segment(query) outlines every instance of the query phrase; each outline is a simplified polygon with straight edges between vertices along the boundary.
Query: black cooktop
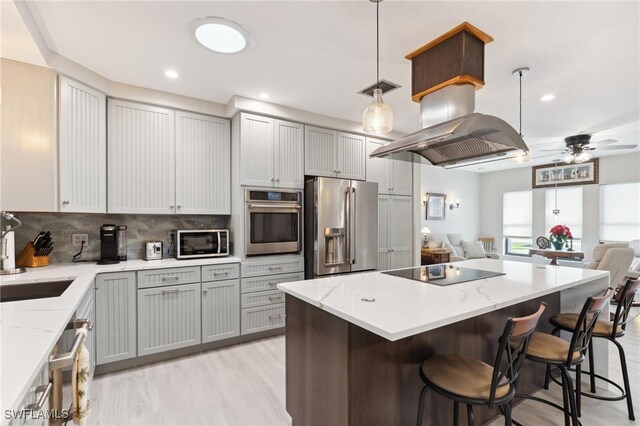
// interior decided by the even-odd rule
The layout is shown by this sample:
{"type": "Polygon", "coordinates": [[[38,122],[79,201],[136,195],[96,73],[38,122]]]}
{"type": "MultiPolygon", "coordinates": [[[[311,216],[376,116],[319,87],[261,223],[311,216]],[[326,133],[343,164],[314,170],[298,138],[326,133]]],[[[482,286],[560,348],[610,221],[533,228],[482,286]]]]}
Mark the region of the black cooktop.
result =
{"type": "Polygon", "coordinates": [[[446,286],[503,275],[506,273],[487,271],[450,265],[437,264],[406,269],[383,272],[385,274],[418,281],[441,286],[446,286]]]}

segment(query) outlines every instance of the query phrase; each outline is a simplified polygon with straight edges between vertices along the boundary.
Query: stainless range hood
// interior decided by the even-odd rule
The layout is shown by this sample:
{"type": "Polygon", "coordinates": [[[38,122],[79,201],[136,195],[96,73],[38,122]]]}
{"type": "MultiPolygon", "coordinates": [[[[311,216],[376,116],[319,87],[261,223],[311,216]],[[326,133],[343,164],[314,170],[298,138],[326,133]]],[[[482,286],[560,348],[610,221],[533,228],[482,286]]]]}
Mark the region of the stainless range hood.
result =
{"type": "Polygon", "coordinates": [[[503,120],[496,117],[475,112],[475,90],[484,86],[484,44],[493,39],[468,23],[464,23],[407,56],[412,62],[412,79],[413,101],[420,101],[421,115],[421,130],[376,149],[370,157],[384,157],[403,152],[410,152],[420,155],[431,164],[448,168],[453,168],[499,160],[525,154],[529,150],[519,133],[503,120]]]}

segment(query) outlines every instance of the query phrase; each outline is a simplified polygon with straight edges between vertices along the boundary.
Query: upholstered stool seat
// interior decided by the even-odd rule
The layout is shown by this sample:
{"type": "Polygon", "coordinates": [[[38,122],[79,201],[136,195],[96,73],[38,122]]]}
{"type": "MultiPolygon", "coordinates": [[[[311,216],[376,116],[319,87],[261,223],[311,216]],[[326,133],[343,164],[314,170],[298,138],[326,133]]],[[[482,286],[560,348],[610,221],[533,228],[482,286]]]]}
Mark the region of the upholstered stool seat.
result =
{"type": "MultiPolygon", "coordinates": [[[[540,360],[548,361],[552,363],[563,363],[567,361],[570,347],[570,343],[565,340],[547,333],[538,332],[534,332],[532,336],[527,354],[528,357],[536,358],[540,360]]],[[[573,351],[572,364],[582,362],[584,356],[578,351],[573,351]]]]}
{"type": "MultiPolygon", "coordinates": [[[[549,319],[549,321],[553,326],[566,331],[572,331],[575,329],[578,318],[578,313],[563,313],[554,316],[549,319]]],[[[613,322],[600,319],[598,319],[593,331],[593,336],[604,337],[608,337],[612,335],[613,327],[613,322]]],[[[620,337],[624,335],[624,331],[621,325],[617,325],[616,337],[620,337]]]]}
{"type": "MultiPolygon", "coordinates": [[[[429,380],[434,385],[447,392],[459,395],[467,398],[481,400],[489,400],[490,396],[491,384],[493,372],[493,367],[481,361],[471,358],[455,355],[436,355],[424,361],[421,367],[423,373],[429,380]]],[[[496,388],[495,399],[501,399],[508,395],[513,386],[507,384],[496,388]]]]}

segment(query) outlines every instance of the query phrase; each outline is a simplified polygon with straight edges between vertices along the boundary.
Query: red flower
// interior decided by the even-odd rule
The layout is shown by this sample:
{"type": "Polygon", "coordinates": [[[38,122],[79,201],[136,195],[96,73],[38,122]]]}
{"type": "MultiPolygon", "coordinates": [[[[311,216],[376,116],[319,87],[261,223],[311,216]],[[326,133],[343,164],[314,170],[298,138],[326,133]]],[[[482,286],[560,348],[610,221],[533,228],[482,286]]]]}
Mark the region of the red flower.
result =
{"type": "Polygon", "coordinates": [[[571,233],[570,228],[565,225],[556,225],[550,229],[549,234],[557,238],[573,238],[572,234],[571,233]]]}

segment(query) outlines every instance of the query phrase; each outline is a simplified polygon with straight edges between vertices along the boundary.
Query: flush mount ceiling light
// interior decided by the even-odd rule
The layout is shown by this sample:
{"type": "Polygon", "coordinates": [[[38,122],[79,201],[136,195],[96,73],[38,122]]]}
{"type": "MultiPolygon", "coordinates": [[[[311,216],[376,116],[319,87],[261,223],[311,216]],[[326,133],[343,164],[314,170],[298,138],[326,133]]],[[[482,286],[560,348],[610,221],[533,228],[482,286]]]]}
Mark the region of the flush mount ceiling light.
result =
{"type": "Polygon", "coordinates": [[[544,94],[540,99],[540,101],[547,102],[551,101],[551,100],[555,99],[555,95],[553,94],[544,94]]]}
{"type": "Polygon", "coordinates": [[[263,93],[265,92],[259,94],[259,98],[264,99],[269,99],[270,97],[271,96],[267,93],[263,93]]]}
{"type": "Polygon", "coordinates": [[[382,98],[382,91],[379,87],[380,83],[379,70],[379,7],[381,0],[369,0],[376,3],[376,77],[377,87],[373,92],[373,102],[363,111],[363,131],[369,133],[383,134],[388,133],[393,129],[393,112],[390,106],[383,103],[382,98]]]}
{"type": "Polygon", "coordinates": [[[166,70],[165,72],[165,76],[172,79],[177,79],[179,76],[177,72],[173,70],[166,70]]]}
{"type": "Polygon", "coordinates": [[[198,42],[208,49],[218,53],[223,53],[228,54],[237,53],[245,49],[249,43],[249,35],[243,27],[236,23],[223,18],[215,17],[209,17],[195,21],[194,26],[194,33],[198,42]]]}

